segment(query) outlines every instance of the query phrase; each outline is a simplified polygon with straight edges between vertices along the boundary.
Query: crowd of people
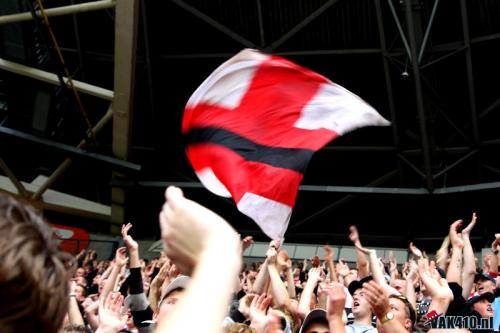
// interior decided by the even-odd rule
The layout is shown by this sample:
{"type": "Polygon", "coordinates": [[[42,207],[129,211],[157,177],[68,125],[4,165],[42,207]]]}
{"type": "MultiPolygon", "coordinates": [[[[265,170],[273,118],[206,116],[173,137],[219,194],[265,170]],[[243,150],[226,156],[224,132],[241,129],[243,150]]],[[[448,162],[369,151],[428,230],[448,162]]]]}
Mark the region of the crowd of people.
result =
{"type": "Polygon", "coordinates": [[[394,255],[381,259],[374,250],[363,245],[356,226],[352,226],[348,234],[356,249],[357,262],[350,265],[342,260],[335,263],[333,250],[325,244],[323,258],[316,256],[303,262],[293,262],[278,240],[270,241],[264,262],[243,265],[244,252],[253,242],[251,237],[243,238],[220,216],[185,197],[179,188],[169,187],[165,194],[165,203],[159,215],[164,249],[159,258],[149,261],[141,258],[137,241],[130,235],[131,224],[122,225],[123,247],[118,248],[112,261],[98,258],[94,250],[83,251],[74,257],[59,250],[48,227],[32,209],[10,197],[0,194],[0,333],[21,332],[143,332],[320,333],[335,332],[358,333],[396,333],[447,330],[479,332],[499,331],[500,327],[500,279],[498,275],[500,234],[491,235],[491,250],[477,261],[469,238],[477,221],[476,214],[464,228],[462,219],[452,223],[441,247],[435,255],[428,255],[413,244],[409,243],[409,261],[398,263],[394,255]]]}

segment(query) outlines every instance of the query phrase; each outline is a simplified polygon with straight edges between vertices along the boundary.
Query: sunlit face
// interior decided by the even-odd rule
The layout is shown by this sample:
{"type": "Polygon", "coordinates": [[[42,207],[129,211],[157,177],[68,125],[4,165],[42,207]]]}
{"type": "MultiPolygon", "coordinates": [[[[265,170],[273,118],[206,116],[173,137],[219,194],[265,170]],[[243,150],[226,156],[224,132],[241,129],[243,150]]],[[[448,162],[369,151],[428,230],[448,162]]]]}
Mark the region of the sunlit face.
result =
{"type": "Polygon", "coordinates": [[[329,333],[329,328],[327,324],[323,322],[314,322],[310,324],[309,324],[307,328],[301,332],[305,333],[329,333]]]}
{"type": "Polygon", "coordinates": [[[406,280],[396,279],[395,279],[391,281],[390,285],[399,292],[403,294],[405,294],[406,290],[406,284],[407,286],[406,280]]]}
{"type": "Polygon", "coordinates": [[[75,273],[75,277],[83,277],[85,273],[85,272],[84,268],[81,267],[77,269],[75,273]]]}
{"type": "Polygon", "coordinates": [[[351,269],[350,271],[349,269],[349,273],[348,275],[351,279],[356,280],[358,279],[358,273],[357,269],[351,269]]]}
{"type": "MultiPolygon", "coordinates": [[[[411,330],[412,324],[411,320],[408,318],[406,310],[406,305],[404,301],[397,298],[390,297],[389,300],[390,307],[390,311],[394,314],[394,319],[391,320],[396,320],[401,323],[406,330],[409,331],[411,330]]],[[[377,329],[379,333],[383,333],[385,332],[381,323],[379,319],[377,319],[377,329]]]]}
{"type": "Polygon", "coordinates": [[[160,312],[159,316],[163,318],[164,318],[170,314],[179,300],[181,300],[184,295],[185,291],[184,289],[176,289],[168,294],[163,300],[161,303],[159,312],[160,312]]]}
{"type": "Polygon", "coordinates": [[[494,293],[495,289],[495,285],[492,281],[488,280],[479,280],[477,283],[477,291],[479,295],[481,295],[488,292],[493,293],[494,293]]]}
{"type": "Polygon", "coordinates": [[[79,285],[78,284],[75,288],[76,300],[80,303],[82,303],[85,299],[85,291],[83,286],[79,285]]]}
{"type": "Polygon", "coordinates": [[[492,305],[488,300],[484,299],[481,300],[473,304],[473,309],[479,313],[483,318],[488,318],[493,317],[493,310],[492,305]]]}
{"type": "Polygon", "coordinates": [[[358,288],[354,293],[353,295],[352,312],[355,316],[355,318],[362,316],[365,316],[371,314],[371,308],[364,295],[364,292],[362,288],[358,288]]]}

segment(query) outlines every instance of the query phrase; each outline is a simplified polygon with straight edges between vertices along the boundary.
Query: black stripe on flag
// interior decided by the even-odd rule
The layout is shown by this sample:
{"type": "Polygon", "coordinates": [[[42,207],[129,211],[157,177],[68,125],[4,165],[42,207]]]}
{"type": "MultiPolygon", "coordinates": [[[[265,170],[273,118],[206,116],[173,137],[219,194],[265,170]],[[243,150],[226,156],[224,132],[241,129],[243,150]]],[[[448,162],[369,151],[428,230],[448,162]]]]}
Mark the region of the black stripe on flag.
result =
{"type": "Polygon", "coordinates": [[[205,143],[210,143],[219,145],[230,149],[245,159],[249,161],[264,163],[276,167],[288,169],[304,174],[307,166],[314,152],[313,150],[296,148],[291,148],[273,147],[261,145],[230,131],[216,127],[194,127],[189,130],[186,136],[188,144],[205,143]]]}

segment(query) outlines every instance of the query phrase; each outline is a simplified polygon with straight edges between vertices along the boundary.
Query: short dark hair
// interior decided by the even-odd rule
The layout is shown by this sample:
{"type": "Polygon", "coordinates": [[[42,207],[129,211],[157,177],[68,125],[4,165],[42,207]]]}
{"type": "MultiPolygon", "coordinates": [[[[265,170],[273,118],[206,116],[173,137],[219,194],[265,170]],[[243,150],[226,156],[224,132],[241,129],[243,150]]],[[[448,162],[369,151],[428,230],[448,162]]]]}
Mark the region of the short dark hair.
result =
{"type": "Polygon", "coordinates": [[[0,325],[3,333],[18,332],[39,332],[43,333],[56,332],[60,329],[63,320],[68,308],[68,281],[72,264],[72,259],[71,255],[61,252],[52,238],[52,232],[39,215],[35,213],[33,209],[9,196],[0,193],[0,299],[5,300],[0,308],[0,325]]]}

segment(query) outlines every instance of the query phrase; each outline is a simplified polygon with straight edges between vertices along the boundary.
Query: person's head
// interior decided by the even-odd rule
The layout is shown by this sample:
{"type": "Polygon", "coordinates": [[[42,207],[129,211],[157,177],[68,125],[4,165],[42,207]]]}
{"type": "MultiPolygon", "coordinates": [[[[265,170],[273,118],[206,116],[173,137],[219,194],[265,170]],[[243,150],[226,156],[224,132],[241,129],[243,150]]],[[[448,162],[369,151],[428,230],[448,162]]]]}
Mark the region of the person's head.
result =
{"type": "Polygon", "coordinates": [[[487,274],[476,274],[474,281],[476,284],[476,289],[478,294],[481,295],[485,293],[494,293],[496,286],[496,281],[492,277],[487,274]]]}
{"type": "Polygon", "coordinates": [[[82,286],[86,287],[87,285],[87,280],[82,276],[78,277],[75,278],[76,283],[82,286]]]}
{"type": "Polygon", "coordinates": [[[352,295],[353,299],[352,312],[354,316],[355,320],[358,319],[364,319],[369,318],[371,321],[371,308],[364,296],[363,285],[366,282],[373,280],[372,276],[368,276],[358,281],[356,280],[351,282],[348,287],[349,293],[352,295]]]}
{"type": "Polygon", "coordinates": [[[75,274],[75,278],[80,277],[84,277],[85,275],[85,269],[82,267],[80,267],[76,269],[75,274]]]}
{"type": "Polygon", "coordinates": [[[68,325],[63,328],[62,333],[90,333],[84,325],[78,325],[70,324],[72,325],[68,325]]]}
{"type": "Polygon", "coordinates": [[[329,333],[329,324],[326,315],[326,311],[322,309],[315,309],[310,311],[308,315],[306,316],[302,325],[300,329],[299,333],[329,333]]]}
{"type": "Polygon", "coordinates": [[[349,277],[353,280],[357,280],[358,278],[358,270],[356,269],[350,269],[349,272],[348,277],[349,277]]]}
{"type": "Polygon", "coordinates": [[[77,284],[75,288],[76,298],[76,300],[80,303],[82,303],[85,299],[87,295],[87,293],[85,287],[79,284],[77,284]]]}
{"type": "Polygon", "coordinates": [[[406,293],[406,291],[407,281],[402,279],[394,279],[390,281],[390,286],[397,290],[398,292],[402,293],[406,293]]]}
{"type": "Polygon", "coordinates": [[[173,280],[172,280],[164,291],[160,298],[158,307],[162,317],[166,317],[171,312],[175,305],[179,300],[183,298],[185,289],[189,283],[190,279],[188,276],[180,275],[173,280]]]}
{"type": "Polygon", "coordinates": [[[354,319],[361,318],[363,317],[371,319],[372,310],[370,305],[366,299],[364,293],[363,288],[360,288],[355,291],[353,295],[352,312],[354,316],[354,319]]]}
{"type": "Polygon", "coordinates": [[[487,292],[489,293],[484,293],[480,295],[475,296],[466,301],[466,305],[479,314],[483,318],[488,318],[493,317],[493,310],[492,303],[495,298],[493,293],[487,292]]]}
{"type": "Polygon", "coordinates": [[[0,299],[7,300],[0,308],[0,325],[2,332],[58,332],[68,308],[69,277],[72,273],[70,268],[71,256],[58,250],[56,242],[52,238],[52,231],[33,210],[12,198],[0,193],[0,251],[2,258],[0,262],[0,299]]]}
{"type": "MultiPolygon", "coordinates": [[[[416,321],[416,313],[412,306],[409,302],[404,296],[400,295],[390,295],[389,298],[390,311],[392,312],[394,316],[393,320],[399,321],[408,332],[411,332],[416,321]]],[[[377,328],[379,332],[384,332],[384,331],[379,319],[377,319],[377,328]]]]}

